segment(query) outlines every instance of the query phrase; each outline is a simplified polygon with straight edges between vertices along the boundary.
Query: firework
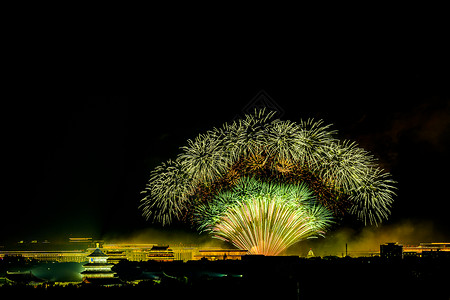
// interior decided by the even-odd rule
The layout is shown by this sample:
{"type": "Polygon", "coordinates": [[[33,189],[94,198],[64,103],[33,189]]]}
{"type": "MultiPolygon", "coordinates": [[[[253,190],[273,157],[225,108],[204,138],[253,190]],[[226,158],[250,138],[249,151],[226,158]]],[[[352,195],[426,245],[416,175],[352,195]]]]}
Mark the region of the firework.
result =
{"type": "Polygon", "coordinates": [[[157,167],[153,171],[144,191],[141,193],[146,195],[141,201],[141,206],[143,210],[143,214],[146,219],[152,218],[156,221],[161,222],[163,225],[172,223],[172,218],[179,218],[182,212],[185,208],[185,202],[187,202],[189,196],[193,191],[190,176],[186,173],[179,160],[168,160],[168,161],[157,167]]]}
{"type": "Polygon", "coordinates": [[[353,142],[337,140],[336,131],[321,121],[310,120],[296,122],[274,119],[275,113],[263,109],[202,134],[187,142],[175,161],[170,160],[154,170],[144,191],[146,195],[142,200],[141,207],[146,218],[169,225],[175,218],[189,221],[201,231],[208,232],[214,237],[225,240],[251,252],[275,255],[293,243],[308,237],[324,235],[333,215],[353,214],[365,223],[376,224],[388,218],[395,194],[395,183],[389,174],[378,168],[374,156],[353,142]]]}
{"type": "Polygon", "coordinates": [[[288,121],[279,121],[274,123],[269,127],[267,129],[266,146],[267,144],[266,150],[269,156],[273,156],[276,161],[291,162],[299,162],[302,151],[299,151],[299,149],[302,145],[302,138],[298,124],[288,121]]]}
{"type": "Polygon", "coordinates": [[[241,156],[244,152],[245,146],[246,148],[244,137],[243,135],[244,129],[241,123],[235,121],[230,124],[226,123],[222,127],[218,129],[214,128],[214,129],[208,133],[212,135],[218,140],[221,140],[222,147],[223,151],[227,158],[230,163],[234,163],[239,160],[241,156]]]}
{"type": "Polygon", "coordinates": [[[358,218],[362,220],[367,224],[367,222],[376,224],[390,215],[390,207],[393,201],[393,196],[395,196],[394,187],[395,182],[389,174],[378,168],[372,168],[367,171],[366,176],[362,176],[362,183],[357,188],[353,190],[349,199],[353,203],[350,212],[357,214],[358,218]]]}
{"type": "Polygon", "coordinates": [[[313,168],[318,166],[319,153],[321,153],[326,146],[336,141],[335,137],[336,131],[334,130],[330,130],[331,125],[323,125],[323,120],[315,121],[313,119],[309,119],[306,121],[300,120],[299,125],[299,133],[301,142],[298,151],[302,154],[299,156],[300,160],[300,164],[305,166],[309,168],[313,168]]]}
{"type": "Polygon", "coordinates": [[[317,167],[320,156],[319,154],[323,151],[325,147],[336,141],[334,137],[335,131],[329,130],[330,125],[322,125],[323,121],[316,121],[310,119],[306,121],[301,120],[299,124],[289,121],[283,121],[277,120],[273,121],[271,125],[266,127],[266,135],[267,135],[265,148],[268,154],[274,158],[275,162],[287,164],[292,163],[304,165],[310,167],[317,167]]]}
{"type": "Polygon", "coordinates": [[[211,134],[201,135],[197,136],[194,141],[188,139],[188,145],[180,148],[184,151],[179,155],[179,160],[184,169],[191,177],[195,183],[200,183],[211,182],[213,181],[225,173],[230,163],[224,150],[220,139],[211,134]]]}
{"type": "Polygon", "coordinates": [[[368,152],[363,149],[358,147],[356,143],[347,141],[339,142],[333,142],[321,148],[318,157],[318,166],[315,167],[315,170],[324,180],[333,184],[336,189],[341,189],[345,192],[349,192],[358,188],[364,180],[369,169],[374,166],[374,159],[368,152]]]}
{"type": "Polygon", "coordinates": [[[239,134],[243,142],[242,155],[246,156],[251,155],[257,155],[261,153],[264,149],[267,143],[266,134],[268,126],[270,126],[270,121],[274,116],[276,112],[268,112],[264,110],[258,110],[252,115],[246,115],[244,119],[238,121],[239,123],[239,134]]]}
{"type": "Polygon", "coordinates": [[[246,249],[252,254],[276,255],[291,245],[304,239],[324,234],[326,228],[331,224],[332,214],[314,200],[311,193],[304,184],[296,185],[289,185],[260,182],[254,179],[242,178],[238,185],[231,191],[220,194],[213,201],[206,205],[200,205],[196,212],[197,220],[200,230],[209,232],[213,237],[229,242],[241,249],[246,249]]]}

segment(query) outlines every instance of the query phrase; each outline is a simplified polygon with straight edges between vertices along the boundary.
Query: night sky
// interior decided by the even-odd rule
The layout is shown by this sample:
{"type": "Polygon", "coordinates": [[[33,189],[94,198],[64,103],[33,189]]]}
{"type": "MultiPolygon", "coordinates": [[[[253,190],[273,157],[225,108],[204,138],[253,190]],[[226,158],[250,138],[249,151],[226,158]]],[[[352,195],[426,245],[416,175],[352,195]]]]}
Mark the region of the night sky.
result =
{"type": "Polygon", "coordinates": [[[153,167],[166,160],[175,157],[186,140],[234,118],[263,90],[284,112],[283,119],[296,120],[312,117],[334,124],[340,138],[354,140],[377,157],[383,168],[391,172],[399,188],[388,224],[409,220],[418,224],[424,221],[432,222],[435,228],[450,241],[450,228],[448,220],[448,173],[450,169],[450,101],[446,73],[438,57],[431,55],[433,48],[425,54],[403,48],[378,47],[374,50],[368,42],[357,48],[336,50],[330,57],[325,49],[311,49],[301,58],[294,60],[259,57],[247,65],[246,60],[252,53],[245,53],[238,62],[230,58],[199,61],[188,57],[174,58],[170,63],[160,62],[151,73],[158,76],[142,79],[139,91],[133,90],[128,97],[99,97],[73,96],[67,91],[58,92],[27,89],[25,94],[12,96],[2,110],[3,136],[3,183],[0,226],[0,242],[9,240],[66,238],[70,235],[100,238],[112,234],[125,235],[148,227],[161,228],[143,220],[138,209],[140,194],[153,167]]]}

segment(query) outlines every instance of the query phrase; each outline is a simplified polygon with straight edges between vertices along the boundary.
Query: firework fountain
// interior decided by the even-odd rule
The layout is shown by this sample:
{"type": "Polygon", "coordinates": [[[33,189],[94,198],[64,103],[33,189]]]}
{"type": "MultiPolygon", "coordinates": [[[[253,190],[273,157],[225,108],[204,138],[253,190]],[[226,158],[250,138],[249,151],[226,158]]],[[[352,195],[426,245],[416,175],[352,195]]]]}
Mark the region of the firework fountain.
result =
{"type": "Polygon", "coordinates": [[[140,202],[144,217],[166,225],[175,219],[189,222],[201,232],[207,232],[213,237],[226,241],[253,254],[277,255],[291,245],[306,238],[324,236],[333,222],[347,214],[352,214],[365,223],[376,224],[389,217],[395,188],[390,174],[379,168],[373,156],[353,142],[338,140],[335,131],[321,121],[310,120],[295,122],[274,119],[275,113],[261,109],[243,118],[213,129],[187,142],[176,159],[167,161],[154,169],[144,191],[145,196],[140,202]]]}

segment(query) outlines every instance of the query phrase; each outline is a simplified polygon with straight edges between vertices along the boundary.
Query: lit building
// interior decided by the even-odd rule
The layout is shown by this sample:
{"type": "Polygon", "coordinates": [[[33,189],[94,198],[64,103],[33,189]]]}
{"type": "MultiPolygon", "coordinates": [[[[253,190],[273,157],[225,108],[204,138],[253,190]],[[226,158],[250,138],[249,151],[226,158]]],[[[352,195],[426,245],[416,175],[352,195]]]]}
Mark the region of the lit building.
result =
{"type": "Polygon", "coordinates": [[[103,285],[104,282],[109,284],[114,281],[99,281],[105,279],[119,279],[115,277],[116,273],[113,271],[111,269],[113,265],[107,262],[108,256],[102,252],[98,247],[96,250],[87,256],[88,260],[88,263],[84,264],[85,271],[81,272],[82,278],[84,282],[93,283],[99,283],[103,285]]]}
{"type": "Polygon", "coordinates": [[[247,254],[248,250],[232,249],[202,249],[198,251],[198,253],[194,255],[194,260],[207,259],[212,261],[219,260],[241,260],[242,256],[247,254]]]}
{"type": "Polygon", "coordinates": [[[403,257],[403,246],[398,244],[399,243],[388,243],[380,245],[380,257],[383,259],[392,261],[397,260],[401,260],[403,257]]]}
{"type": "Polygon", "coordinates": [[[420,243],[419,246],[403,246],[403,249],[404,255],[409,256],[413,256],[422,257],[423,255],[427,255],[431,252],[433,252],[450,253],[450,243],[439,243],[434,242],[430,243],[420,243]]]}
{"type": "MultiPolygon", "coordinates": [[[[103,244],[102,251],[109,257],[107,262],[115,264],[122,260],[135,261],[145,261],[152,260],[167,261],[180,260],[185,262],[194,259],[194,254],[198,252],[198,247],[190,245],[189,246],[179,245],[174,247],[162,246],[155,244],[134,244],[123,243],[121,244],[103,244]]],[[[93,248],[87,249],[91,251],[96,250],[93,248]]]]}
{"type": "Polygon", "coordinates": [[[166,246],[158,246],[154,245],[147,254],[148,260],[165,261],[173,261],[174,259],[174,254],[172,250],[173,249],[170,249],[168,245],[166,246]]]}
{"type": "MultiPolygon", "coordinates": [[[[122,260],[135,261],[146,261],[150,260],[163,261],[172,261],[176,260],[186,262],[190,260],[198,260],[202,258],[206,258],[210,260],[216,260],[229,259],[238,260],[248,252],[244,250],[232,249],[204,248],[200,250],[198,246],[190,245],[179,245],[172,247],[153,244],[104,244],[102,250],[108,257],[108,262],[115,264],[122,260]]],[[[89,249],[92,251],[95,249],[89,249]]]]}
{"type": "Polygon", "coordinates": [[[122,260],[135,261],[147,261],[149,251],[157,244],[104,244],[102,250],[108,257],[108,262],[115,264],[122,260]]]}
{"type": "Polygon", "coordinates": [[[178,245],[180,246],[175,246],[170,248],[174,251],[175,260],[186,262],[194,259],[194,254],[198,252],[198,247],[194,246],[188,246],[178,245]]]}
{"type": "Polygon", "coordinates": [[[34,260],[47,262],[51,261],[58,262],[76,262],[80,263],[86,261],[87,252],[79,250],[65,251],[39,251],[17,250],[11,250],[9,251],[0,251],[0,259],[6,256],[13,256],[22,257],[29,260],[34,260]]]}
{"type": "Polygon", "coordinates": [[[103,251],[108,257],[107,262],[108,260],[108,263],[116,264],[120,262],[121,261],[128,260],[127,257],[127,253],[125,250],[117,249],[113,249],[107,250],[103,249],[103,251]]]}
{"type": "Polygon", "coordinates": [[[59,250],[32,250],[34,244],[20,245],[19,249],[24,250],[0,250],[0,259],[6,256],[13,256],[22,257],[29,260],[34,260],[48,262],[76,262],[81,263],[86,261],[89,255],[99,248],[103,254],[107,256],[107,263],[116,264],[123,260],[134,261],[146,261],[150,260],[163,261],[181,261],[198,260],[202,258],[206,258],[210,260],[235,259],[241,259],[241,256],[247,254],[247,250],[211,248],[200,248],[199,245],[191,245],[177,244],[172,247],[155,244],[114,243],[108,244],[100,240],[93,240],[90,238],[70,238],[68,243],[62,244],[52,245],[52,249],[62,248],[59,250]],[[61,250],[69,247],[72,250],[61,250]]]}

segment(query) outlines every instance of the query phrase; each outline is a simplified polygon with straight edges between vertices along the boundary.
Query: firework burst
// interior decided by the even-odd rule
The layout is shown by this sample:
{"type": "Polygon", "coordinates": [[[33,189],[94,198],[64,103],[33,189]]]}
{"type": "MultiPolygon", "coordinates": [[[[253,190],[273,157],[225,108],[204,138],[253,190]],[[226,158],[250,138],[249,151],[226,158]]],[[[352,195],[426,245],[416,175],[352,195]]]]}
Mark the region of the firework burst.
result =
{"type": "Polygon", "coordinates": [[[354,190],[360,186],[369,169],[374,166],[374,159],[368,152],[363,149],[358,147],[356,143],[347,141],[341,142],[333,142],[325,146],[321,147],[318,157],[318,164],[315,168],[315,170],[324,180],[333,184],[336,189],[342,189],[345,193],[354,190]]]}
{"type": "Polygon", "coordinates": [[[261,182],[254,179],[242,178],[232,191],[219,194],[215,199],[207,204],[199,205],[195,211],[196,221],[199,225],[199,230],[208,232],[214,237],[231,243],[241,249],[247,249],[252,254],[277,255],[291,245],[304,239],[323,235],[331,223],[332,213],[316,202],[312,194],[304,184],[294,185],[289,185],[261,182]]]}
{"type": "Polygon", "coordinates": [[[395,182],[388,173],[384,173],[380,168],[372,168],[366,171],[368,172],[362,178],[362,182],[356,189],[352,190],[351,195],[349,198],[352,204],[350,212],[358,215],[358,217],[366,223],[373,223],[377,224],[379,221],[388,217],[390,213],[390,208],[393,202],[393,197],[396,195],[394,191],[395,187],[394,186],[395,182]]]}
{"type": "Polygon", "coordinates": [[[211,134],[201,135],[197,136],[194,141],[188,139],[188,145],[180,148],[184,151],[179,155],[179,161],[186,172],[192,179],[194,183],[211,182],[223,175],[226,171],[230,163],[227,155],[226,155],[220,139],[211,134]]]}
{"type": "Polygon", "coordinates": [[[288,121],[280,121],[274,122],[271,126],[267,128],[266,140],[266,150],[269,156],[273,156],[276,161],[291,162],[298,162],[302,152],[298,150],[301,146],[302,141],[299,127],[296,123],[288,121]]]}
{"type": "Polygon", "coordinates": [[[335,137],[336,131],[330,129],[331,125],[323,125],[323,120],[315,121],[313,119],[309,119],[306,121],[300,120],[299,125],[300,131],[299,129],[300,141],[301,141],[300,146],[298,150],[301,154],[299,163],[309,168],[318,167],[318,163],[319,153],[328,145],[336,141],[335,137]]]}
{"type": "Polygon", "coordinates": [[[395,194],[395,183],[389,174],[378,168],[374,156],[353,142],[337,140],[335,131],[321,121],[309,120],[296,122],[274,119],[274,113],[263,109],[200,135],[188,141],[175,161],[170,160],[154,170],[144,191],[146,195],[142,200],[141,208],[145,217],[167,225],[174,219],[188,220],[201,231],[208,232],[214,237],[228,241],[239,248],[248,250],[252,253],[275,255],[293,243],[308,237],[323,235],[329,226],[332,216],[350,213],[366,223],[376,224],[388,218],[395,194]]]}
{"type": "Polygon", "coordinates": [[[141,193],[146,195],[141,201],[140,207],[142,208],[144,217],[148,219],[152,218],[157,221],[163,224],[170,224],[173,218],[179,218],[185,208],[185,206],[189,196],[193,193],[193,188],[189,174],[186,173],[179,160],[168,160],[167,162],[163,163],[152,171],[149,182],[147,184],[145,190],[141,193]]]}

